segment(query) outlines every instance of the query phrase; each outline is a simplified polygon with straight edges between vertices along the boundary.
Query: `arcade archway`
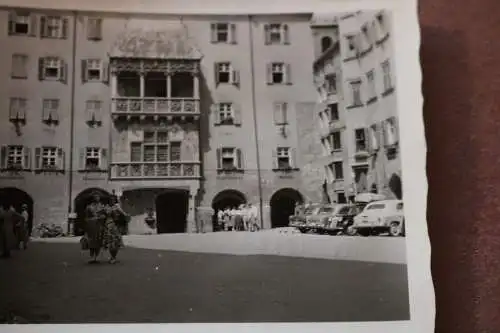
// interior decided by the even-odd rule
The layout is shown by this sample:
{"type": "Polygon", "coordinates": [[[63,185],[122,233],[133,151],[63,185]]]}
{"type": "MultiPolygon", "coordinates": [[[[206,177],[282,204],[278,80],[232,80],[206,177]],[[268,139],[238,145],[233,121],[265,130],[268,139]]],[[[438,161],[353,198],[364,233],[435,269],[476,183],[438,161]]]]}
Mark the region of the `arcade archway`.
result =
{"type": "Polygon", "coordinates": [[[290,215],[293,215],[295,211],[295,207],[297,203],[302,204],[304,201],[303,197],[297,190],[289,188],[285,188],[279,190],[273,194],[270,201],[271,213],[271,224],[272,228],[285,227],[289,225],[289,219],[290,215]]]}
{"type": "Polygon", "coordinates": [[[213,231],[219,231],[217,221],[217,213],[221,210],[228,208],[235,208],[242,204],[248,203],[244,194],[236,190],[228,189],[220,192],[216,195],[212,201],[212,207],[214,211],[213,220],[212,219],[213,227],[213,231]]]}
{"type": "Polygon", "coordinates": [[[108,192],[100,188],[89,188],[82,191],[78,194],[74,200],[74,210],[77,215],[74,226],[73,232],[75,236],[82,236],[84,233],[84,226],[85,212],[86,208],[92,201],[95,194],[99,195],[103,204],[109,204],[111,199],[111,194],[108,192]]]}
{"type": "Polygon", "coordinates": [[[26,203],[27,207],[29,216],[28,221],[28,226],[30,234],[31,234],[33,227],[33,208],[34,202],[31,196],[27,193],[17,188],[13,187],[8,187],[4,188],[0,188],[0,203],[7,210],[11,205],[17,212],[21,212],[22,205],[26,203]]]}
{"type": "Polygon", "coordinates": [[[186,233],[187,219],[189,207],[189,190],[177,189],[168,189],[158,195],[155,200],[157,233],[159,234],[168,233],[186,233]]]}
{"type": "Polygon", "coordinates": [[[402,182],[400,176],[396,174],[392,174],[392,175],[389,181],[389,187],[392,192],[393,192],[397,199],[402,199],[402,182]]]}

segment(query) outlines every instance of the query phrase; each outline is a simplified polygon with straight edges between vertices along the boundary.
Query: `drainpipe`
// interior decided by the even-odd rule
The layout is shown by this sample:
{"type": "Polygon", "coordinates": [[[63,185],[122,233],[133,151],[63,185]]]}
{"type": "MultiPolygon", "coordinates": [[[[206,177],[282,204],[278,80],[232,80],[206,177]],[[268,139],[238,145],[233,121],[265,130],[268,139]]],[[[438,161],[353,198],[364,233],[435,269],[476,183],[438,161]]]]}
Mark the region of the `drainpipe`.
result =
{"type": "Polygon", "coordinates": [[[263,197],[262,180],[260,159],[259,138],[258,131],[257,112],[256,108],[255,77],[254,52],[253,31],[252,27],[253,17],[252,15],[248,15],[249,25],[249,32],[250,54],[250,61],[251,83],[252,107],[254,123],[254,136],[256,152],[257,172],[258,183],[259,201],[259,208],[260,224],[262,230],[264,228],[263,217],[263,197]]]}
{"type": "MultiPolygon", "coordinates": [[[[73,15],[73,23],[72,46],[72,72],[71,76],[70,109],[70,140],[69,163],[68,193],[69,198],[68,209],[68,214],[72,214],[72,202],[73,180],[73,163],[74,139],[75,105],[75,93],[76,71],[76,58],[77,36],[77,26],[78,12],[74,10],[73,15]]],[[[67,231],[68,235],[71,231],[71,221],[68,217],[68,222],[67,231]]]]}

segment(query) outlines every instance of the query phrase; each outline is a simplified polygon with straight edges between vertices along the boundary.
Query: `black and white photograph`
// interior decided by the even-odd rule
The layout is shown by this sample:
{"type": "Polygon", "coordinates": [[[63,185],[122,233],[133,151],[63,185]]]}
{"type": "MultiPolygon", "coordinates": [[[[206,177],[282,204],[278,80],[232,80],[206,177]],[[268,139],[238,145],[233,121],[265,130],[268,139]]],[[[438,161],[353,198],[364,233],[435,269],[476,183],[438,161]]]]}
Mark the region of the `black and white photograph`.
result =
{"type": "Polygon", "coordinates": [[[390,332],[377,324],[394,323],[394,332],[431,333],[433,301],[426,219],[425,144],[421,116],[417,23],[415,1],[399,1],[399,5],[363,6],[363,2],[328,2],[297,5],[297,1],[272,4],[232,1],[232,8],[216,2],[106,1],[18,1],[0,1],[0,192],[0,322],[7,329],[19,324],[86,324],[321,323],[362,325],[365,330],[343,328],[343,332],[390,332]]]}

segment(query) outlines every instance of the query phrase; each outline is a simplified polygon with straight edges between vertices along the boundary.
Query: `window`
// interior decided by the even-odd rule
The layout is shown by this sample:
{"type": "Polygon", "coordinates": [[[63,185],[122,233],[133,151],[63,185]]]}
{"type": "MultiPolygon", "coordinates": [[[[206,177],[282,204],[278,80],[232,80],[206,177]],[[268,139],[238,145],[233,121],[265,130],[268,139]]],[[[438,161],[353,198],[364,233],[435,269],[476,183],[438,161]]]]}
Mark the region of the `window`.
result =
{"type": "Polygon", "coordinates": [[[68,20],[60,16],[41,16],[41,38],[48,38],[65,39],[67,36],[68,20]]]}
{"type": "Polygon", "coordinates": [[[102,22],[103,22],[102,18],[92,17],[88,17],[87,22],[87,39],[96,41],[102,39],[102,22]]]}
{"type": "Polygon", "coordinates": [[[28,56],[23,54],[13,54],[12,56],[11,73],[11,78],[18,79],[26,79],[28,76],[28,56]]]}
{"type": "Polygon", "coordinates": [[[337,79],[336,74],[330,74],[325,77],[326,85],[326,91],[328,95],[337,93],[337,79]]]}
{"type": "Polygon", "coordinates": [[[379,148],[379,139],[378,126],[375,124],[370,127],[371,138],[370,136],[371,149],[376,150],[380,149],[379,148]]]}
{"type": "Polygon", "coordinates": [[[291,84],[291,69],[289,64],[281,63],[272,63],[268,64],[267,73],[268,80],[268,84],[291,84]]]}
{"type": "Polygon", "coordinates": [[[283,170],[290,169],[293,167],[292,154],[292,149],[288,147],[278,147],[276,150],[274,158],[275,160],[275,164],[274,168],[279,170],[283,170]]]}
{"type": "Polygon", "coordinates": [[[397,126],[396,122],[397,122],[395,117],[391,117],[384,121],[384,127],[385,145],[388,146],[393,146],[397,144],[399,140],[398,135],[397,126]]]}
{"type": "Polygon", "coordinates": [[[387,35],[388,37],[388,32],[386,24],[386,18],[384,14],[382,12],[376,15],[376,23],[374,24],[378,25],[378,37],[379,43],[382,43],[385,39],[387,35]]]}
{"type": "Polygon", "coordinates": [[[361,87],[362,83],[361,80],[354,80],[350,82],[350,83],[352,91],[352,99],[350,107],[358,107],[363,105],[361,98],[361,87]]]}
{"type": "Polygon", "coordinates": [[[89,100],[87,101],[86,102],[86,114],[87,122],[91,125],[98,124],[102,123],[102,101],[96,100],[89,100]]]}
{"type": "Polygon", "coordinates": [[[288,123],[287,118],[288,104],[285,102],[275,102],[273,106],[274,108],[274,124],[277,125],[284,125],[288,123]]]}
{"type": "Polygon", "coordinates": [[[385,204],[373,204],[369,206],[365,209],[368,210],[378,210],[383,209],[385,208],[385,204]]]}
{"type": "Polygon", "coordinates": [[[333,151],[337,151],[342,149],[341,138],[341,133],[338,131],[330,134],[330,135],[328,138],[330,145],[330,146],[333,151]]]}
{"type": "Polygon", "coordinates": [[[35,169],[45,171],[64,171],[64,152],[62,148],[52,147],[42,147],[35,149],[35,155],[36,165],[35,169]]]}
{"type": "Polygon", "coordinates": [[[348,58],[356,57],[358,52],[358,49],[356,37],[355,35],[347,35],[346,37],[345,35],[346,41],[346,42],[348,58]]]}
{"type": "Polygon", "coordinates": [[[235,148],[224,147],[217,149],[218,170],[229,171],[242,170],[243,161],[242,158],[242,154],[241,149],[235,148]]]}
{"type": "Polygon", "coordinates": [[[377,99],[375,80],[375,75],[374,70],[370,70],[370,71],[366,73],[368,89],[368,99],[367,104],[368,102],[370,103],[377,99]]]}
{"type": "Polygon", "coordinates": [[[18,12],[14,11],[9,13],[8,22],[8,31],[9,35],[27,35],[36,36],[36,16],[27,12],[18,12]]]}
{"type": "Polygon", "coordinates": [[[167,131],[148,131],[144,133],[144,138],[143,142],[131,142],[131,162],[164,162],[181,161],[181,142],[177,141],[169,141],[169,136],[167,131]]]}
{"type": "Polygon", "coordinates": [[[225,43],[236,44],[237,40],[236,25],[228,23],[211,23],[211,43],[225,43]]]}
{"type": "Polygon", "coordinates": [[[274,44],[289,44],[289,30],[288,25],[284,24],[276,23],[271,24],[267,24],[264,26],[265,40],[265,45],[274,44]]]}
{"type": "Polygon", "coordinates": [[[332,103],[327,106],[326,111],[327,117],[329,122],[331,122],[338,121],[339,119],[338,104],[336,103],[332,103]]]}
{"type": "Polygon", "coordinates": [[[329,168],[329,172],[333,178],[332,181],[337,180],[343,180],[344,176],[343,169],[343,162],[339,161],[337,161],[332,163],[331,163],[328,168],[329,168]]]}
{"type": "Polygon", "coordinates": [[[107,81],[107,69],[105,66],[103,61],[99,59],[82,59],[82,82],[98,82],[107,81]]]}
{"type": "Polygon", "coordinates": [[[54,123],[58,123],[59,119],[58,115],[59,111],[59,99],[43,99],[43,104],[42,121],[47,123],[49,124],[54,123]]]}
{"type": "Polygon", "coordinates": [[[216,84],[231,84],[238,85],[239,83],[239,71],[233,70],[230,62],[222,62],[220,63],[216,63],[215,66],[215,76],[216,84]]]}
{"type": "Polygon", "coordinates": [[[2,146],[1,157],[2,163],[1,168],[11,170],[13,169],[18,170],[25,170],[30,169],[30,149],[21,145],[8,145],[10,146],[4,145],[6,146],[2,146]]]}
{"type": "Polygon", "coordinates": [[[327,50],[332,46],[333,42],[332,38],[328,36],[325,36],[321,38],[321,52],[325,52],[327,50]]]}
{"type": "Polygon", "coordinates": [[[64,61],[60,58],[56,57],[47,57],[39,59],[39,80],[66,81],[66,65],[64,61]]]}
{"type": "Polygon", "coordinates": [[[80,170],[91,171],[102,171],[107,169],[107,149],[102,148],[98,147],[87,147],[81,149],[80,154],[80,170]]]}
{"type": "Polygon", "coordinates": [[[398,210],[402,210],[403,208],[404,207],[402,201],[400,204],[399,202],[396,206],[397,211],[398,210]]]}
{"type": "Polygon", "coordinates": [[[219,123],[223,125],[233,125],[234,123],[234,115],[233,104],[231,103],[219,103],[218,106],[218,111],[217,109],[219,119],[219,123]]]}
{"type": "Polygon", "coordinates": [[[363,152],[367,151],[367,144],[366,129],[362,128],[355,130],[355,136],[356,152],[363,152]]]}
{"type": "Polygon", "coordinates": [[[389,60],[385,60],[381,65],[383,73],[383,81],[384,93],[388,93],[391,92],[392,88],[393,88],[392,85],[391,73],[390,62],[389,60]]]}
{"type": "Polygon", "coordinates": [[[24,98],[11,98],[10,100],[9,113],[9,117],[10,121],[25,121],[26,119],[27,100],[24,98]]]}

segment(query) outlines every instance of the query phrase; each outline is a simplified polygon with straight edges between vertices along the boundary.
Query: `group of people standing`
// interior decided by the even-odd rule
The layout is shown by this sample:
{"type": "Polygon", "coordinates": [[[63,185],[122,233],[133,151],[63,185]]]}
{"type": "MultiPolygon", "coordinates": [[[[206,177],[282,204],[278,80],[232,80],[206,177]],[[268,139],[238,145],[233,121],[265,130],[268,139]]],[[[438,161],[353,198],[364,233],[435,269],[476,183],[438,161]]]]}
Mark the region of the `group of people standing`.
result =
{"type": "Polygon", "coordinates": [[[117,256],[120,249],[123,245],[122,234],[120,227],[121,223],[126,220],[126,215],[121,208],[116,197],[112,196],[108,205],[103,203],[99,194],[94,194],[91,203],[87,206],[85,211],[84,226],[85,233],[81,240],[82,250],[89,250],[91,259],[88,263],[99,263],[98,258],[102,250],[108,250],[110,255],[109,263],[113,264],[117,262],[117,256]]]}
{"type": "Polygon", "coordinates": [[[222,231],[255,231],[259,229],[258,222],[259,212],[257,206],[250,204],[242,204],[237,207],[227,207],[218,211],[217,216],[218,229],[222,231]]]}
{"type": "Polygon", "coordinates": [[[29,219],[28,206],[24,203],[21,207],[21,211],[19,212],[11,205],[0,205],[0,246],[1,256],[8,259],[11,255],[11,250],[23,249],[27,249],[31,231],[29,224],[29,219]]]}

